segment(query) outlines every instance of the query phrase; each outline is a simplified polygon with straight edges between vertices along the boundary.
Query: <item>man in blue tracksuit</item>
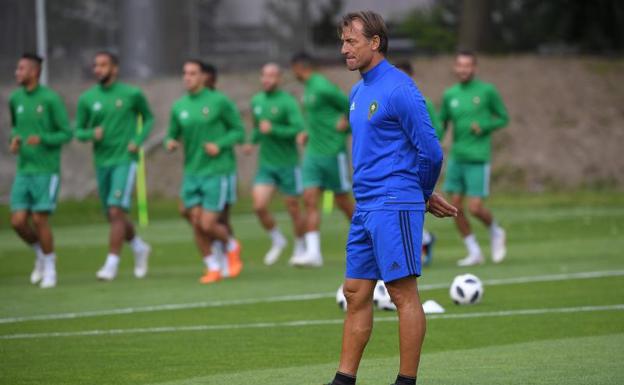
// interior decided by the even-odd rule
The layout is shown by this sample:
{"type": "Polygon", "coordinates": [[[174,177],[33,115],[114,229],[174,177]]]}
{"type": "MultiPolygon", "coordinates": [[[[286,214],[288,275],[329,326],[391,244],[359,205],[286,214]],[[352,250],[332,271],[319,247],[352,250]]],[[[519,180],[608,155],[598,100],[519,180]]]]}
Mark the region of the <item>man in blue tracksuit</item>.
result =
{"type": "Polygon", "coordinates": [[[442,164],[442,151],[427,111],[424,98],[410,78],[385,60],[388,38],[387,29],[381,16],[373,12],[366,11],[347,14],[341,24],[342,53],[350,70],[359,70],[363,79],[352,88],[350,99],[350,123],[353,134],[353,190],[356,201],[356,211],[353,217],[347,244],[345,294],[347,301],[347,313],[344,325],[342,350],[339,368],[331,385],[355,385],[355,378],[362,355],[371,333],[373,321],[373,290],[378,279],[383,279],[398,310],[400,346],[400,368],[395,385],[415,384],[421,348],[425,331],[425,318],[418,294],[416,277],[421,275],[420,252],[424,215],[427,210],[440,217],[455,215],[456,209],[433,192],[442,164]]]}

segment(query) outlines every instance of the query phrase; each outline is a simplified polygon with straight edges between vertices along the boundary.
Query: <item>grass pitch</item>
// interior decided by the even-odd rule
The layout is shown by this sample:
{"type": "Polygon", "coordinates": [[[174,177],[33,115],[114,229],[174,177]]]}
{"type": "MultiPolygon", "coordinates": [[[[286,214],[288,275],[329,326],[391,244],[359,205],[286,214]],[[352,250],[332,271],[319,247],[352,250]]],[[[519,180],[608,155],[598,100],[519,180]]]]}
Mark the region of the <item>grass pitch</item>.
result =
{"type": "MultiPolygon", "coordinates": [[[[333,298],[343,276],[344,245],[349,224],[337,213],[324,217],[322,242],[327,265],[317,270],[300,270],[287,267],[288,249],[276,266],[268,268],[260,262],[270,243],[252,215],[238,212],[233,219],[246,262],[243,274],[237,279],[205,287],[196,282],[203,268],[187,225],[175,217],[176,202],[161,202],[154,204],[154,221],[139,233],[154,247],[148,277],[143,280],[133,279],[131,252],[124,250],[120,274],[113,283],[96,282],[95,273],[106,256],[107,229],[94,202],[61,204],[54,219],[58,261],[59,286],[52,290],[41,290],[27,283],[33,260],[32,252],[22,245],[4,222],[0,228],[0,384],[216,384],[293,385],[292,378],[302,385],[316,385],[329,381],[338,361],[343,316],[333,298]]],[[[447,309],[446,314],[430,317],[418,384],[624,384],[624,213],[624,198],[615,192],[537,196],[502,196],[490,202],[500,223],[507,229],[509,254],[504,263],[464,269],[455,266],[456,260],[464,256],[464,249],[451,221],[428,217],[426,226],[438,236],[433,265],[425,269],[420,282],[423,300],[434,299],[447,309]],[[482,304],[459,308],[450,302],[447,286],[455,275],[466,271],[478,275],[486,284],[482,304]]],[[[395,314],[377,311],[375,329],[361,366],[358,385],[388,384],[396,377],[398,344],[395,314]]],[[[488,254],[487,231],[475,225],[482,248],[488,254]]],[[[290,233],[285,214],[277,214],[283,230],[290,233]]]]}

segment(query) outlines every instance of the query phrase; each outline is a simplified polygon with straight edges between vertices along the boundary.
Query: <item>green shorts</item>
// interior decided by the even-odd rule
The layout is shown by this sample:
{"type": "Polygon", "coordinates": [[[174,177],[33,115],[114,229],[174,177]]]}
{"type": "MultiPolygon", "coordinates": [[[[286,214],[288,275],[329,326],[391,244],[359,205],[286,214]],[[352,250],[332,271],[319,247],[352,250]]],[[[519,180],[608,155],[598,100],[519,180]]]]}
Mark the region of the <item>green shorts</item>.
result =
{"type": "Polygon", "coordinates": [[[126,211],[130,209],[136,176],[137,165],[136,161],[122,164],[110,166],[96,167],[96,176],[98,184],[98,191],[101,202],[105,209],[112,207],[119,207],[126,211]]]}
{"type": "Polygon", "coordinates": [[[185,208],[189,209],[193,207],[200,206],[206,211],[219,212],[223,211],[228,198],[229,182],[230,175],[225,174],[223,175],[185,175],[183,178],[180,195],[185,208]]]}
{"type": "Polygon", "coordinates": [[[226,203],[229,205],[233,205],[237,200],[237,176],[236,172],[234,172],[228,175],[228,190],[226,199],[226,203]]]}
{"type": "Polygon", "coordinates": [[[55,209],[60,185],[60,179],[58,174],[22,174],[18,173],[15,177],[11,190],[10,205],[12,212],[20,211],[43,212],[48,212],[52,213],[55,209]]]}
{"type": "Polygon", "coordinates": [[[339,194],[348,192],[352,189],[348,173],[349,167],[347,161],[346,153],[342,152],[334,156],[317,155],[307,154],[304,156],[302,173],[303,175],[303,185],[304,189],[311,188],[319,188],[332,191],[339,194]]]}
{"type": "Polygon", "coordinates": [[[254,185],[269,185],[276,186],[280,192],[286,195],[293,196],[301,195],[302,191],[302,180],[300,167],[296,166],[276,167],[264,166],[260,166],[257,171],[254,182],[254,185]]]}
{"type": "Polygon", "coordinates": [[[447,193],[464,195],[471,197],[479,197],[486,198],[489,194],[490,168],[490,163],[480,162],[461,162],[450,159],[448,163],[443,187],[443,191],[447,193]]]}

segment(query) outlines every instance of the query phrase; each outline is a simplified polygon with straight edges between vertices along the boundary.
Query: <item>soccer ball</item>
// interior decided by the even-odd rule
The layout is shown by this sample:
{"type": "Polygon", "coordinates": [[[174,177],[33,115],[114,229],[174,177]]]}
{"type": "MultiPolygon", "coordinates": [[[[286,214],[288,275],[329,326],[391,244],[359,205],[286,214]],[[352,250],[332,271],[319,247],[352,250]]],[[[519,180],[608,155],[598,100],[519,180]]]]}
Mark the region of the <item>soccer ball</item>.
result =
{"type": "Polygon", "coordinates": [[[347,303],[346,298],[344,295],[343,289],[343,285],[340,285],[340,286],[337,291],[336,296],[336,301],[340,309],[341,309],[346,312],[347,308],[347,303]]]}
{"type": "Polygon", "coordinates": [[[381,310],[396,311],[396,306],[392,301],[383,281],[379,280],[376,284],[373,297],[373,301],[376,307],[381,310]]]}
{"type": "Polygon", "coordinates": [[[451,285],[449,294],[454,303],[458,305],[467,305],[479,303],[481,301],[484,291],[482,283],[480,279],[474,275],[470,274],[457,275],[451,285]]]}

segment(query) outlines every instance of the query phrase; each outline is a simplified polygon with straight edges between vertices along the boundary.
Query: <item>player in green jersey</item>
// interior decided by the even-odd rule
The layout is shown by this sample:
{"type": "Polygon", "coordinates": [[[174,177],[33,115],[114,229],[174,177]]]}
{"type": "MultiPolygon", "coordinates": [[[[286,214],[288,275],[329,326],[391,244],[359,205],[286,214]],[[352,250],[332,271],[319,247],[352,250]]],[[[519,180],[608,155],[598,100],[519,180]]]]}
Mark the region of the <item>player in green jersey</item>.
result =
{"type": "MultiPolygon", "coordinates": [[[[421,256],[423,265],[427,266],[431,263],[433,256],[433,249],[436,239],[435,235],[426,229],[423,229],[422,240],[422,251],[421,256]]],[[[441,131],[441,126],[435,106],[429,98],[425,98],[427,110],[433,126],[438,136],[441,131]]],[[[414,77],[414,71],[410,62],[406,60],[396,63],[395,66],[399,69],[403,71],[411,77],[414,77]]]]}
{"type": "Polygon", "coordinates": [[[179,147],[181,141],[184,147],[184,175],[181,190],[181,197],[191,219],[196,243],[206,266],[206,272],[199,281],[206,284],[220,281],[223,277],[220,256],[215,254],[212,247],[213,241],[221,241],[226,247],[228,270],[231,277],[237,277],[243,268],[240,258],[240,245],[236,242],[229,242],[230,235],[227,229],[218,219],[227,201],[229,186],[229,177],[232,167],[232,157],[228,155],[234,145],[244,138],[244,129],[238,111],[230,100],[223,93],[205,88],[201,60],[186,60],[183,69],[183,82],[188,93],[173,103],[165,146],[168,151],[173,151],[179,147]]]}
{"type": "Polygon", "coordinates": [[[134,276],[141,279],[147,274],[150,246],[137,235],[135,227],[128,216],[134,188],[139,149],[151,131],[154,120],[147,101],[141,90],[135,87],[117,81],[119,67],[117,57],[109,52],[103,51],[96,54],[94,58],[93,73],[98,83],[83,93],[78,100],[75,127],[75,134],[78,140],[93,143],[94,160],[99,196],[110,226],[108,255],[103,266],[96,274],[97,279],[109,281],[116,277],[124,239],[131,246],[135,258],[134,269],[134,276]],[[144,124],[140,133],[137,126],[139,116],[144,124]]]}
{"type": "Polygon", "coordinates": [[[10,142],[10,152],[17,155],[17,172],[12,186],[10,199],[11,213],[11,224],[18,236],[35,251],[35,266],[30,278],[32,284],[39,284],[41,288],[53,288],[57,282],[53,236],[48,219],[55,209],[60,183],[60,155],[62,145],[71,140],[72,136],[65,107],[59,96],[49,88],[39,84],[42,58],[33,54],[25,54],[18,60],[15,76],[20,88],[14,91],[9,98],[9,108],[11,125],[10,142]]]}
{"type": "Polygon", "coordinates": [[[348,97],[334,84],[316,70],[311,57],[303,52],[292,57],[291,67],[297,79],[305,85],[303,100],[305,129],[298,137],[298,143],[306,145],[302,169],[304,190],[303,197],[306,214],[306,231],[305,236],[306,252],[302,257],[291,260],[292,265],[317,267],[323,264],[320,242],[320,213],[318,205],[324,190],[333,190],[336,203],[350,221],[353,213],[353,202],[350,195],[351,187],[346,148],[346,143],[350,130],[348,123],[349,103],[348,97]]]}
{"type": "Polygon", "coordinates": [[[443,125],[442,136],[446,130],[450,121],[453,125],[453,139],[451,153],[447,166],[443,190],[451,196],[452,203],[459,211],[455,219],[457,227],[463,238],[468,251],[468,256],[457,263],[461,266],[468,266],[483,263],[483,254],[475,237],[463,209],[465,196],[468,201],[468,211],[490,229],[492,260],[496,263],[502,262],[506,254],[506,233],[496,222],[491,213],[484,205],[483,201],[489,194],[491,150],[491,136],[493,132],[506,126],[508,122],[508,114],[498,91],[494,85],[481,81],[475,77],[477,62],[475,55],[470,52],[460,52],[456,57],[454,70],[460,82],[444,91],[440,114],[440,119],[443,125]]]}
{"type": "Polygon", "coordinates": [[[304,223],[300,213],[300,196],[303,190],[296,137],[303,129],[303,119],[296,100],[292,95],[280,89],[282,71],[278,64],[268,63],[262,67],[260,79],[263,91],[253,96],[251,104],[253,127],[249,144],[245,146],[245,153],[251,153],[252,144],[259,144],[259,160],[252,193],[254,209],[263,228],[269,233],[272,243],[271,247],[264,257],[264,263],[269,266],[276,262],[287,243],[286,238],[279,229],[269,210],[270,202],[277,188],[284,196],[284,202],[293,223],[293,232],[296,236],[292,259],[296,260],[305,254],[304,223]]]}

